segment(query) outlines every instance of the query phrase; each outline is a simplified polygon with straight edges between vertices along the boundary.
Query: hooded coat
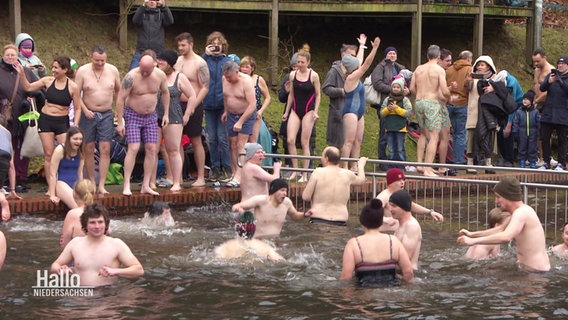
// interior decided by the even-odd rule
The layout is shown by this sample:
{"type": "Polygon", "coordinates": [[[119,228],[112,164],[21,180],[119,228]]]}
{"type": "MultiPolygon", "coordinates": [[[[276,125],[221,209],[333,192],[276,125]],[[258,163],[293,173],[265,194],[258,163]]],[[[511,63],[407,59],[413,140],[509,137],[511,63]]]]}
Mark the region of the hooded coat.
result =
{"type": "Polygon", "coordinates": [[[36,76],[37,78],[41,78],[46,76],[46,70],[44,67],[43,71],[40,71],[36,68],[31,68],[37,65],[43,65],[40,59],[35,55],[36,49],[35,42],[29,34],[25,33],[21,33],[16,36],[15,44],[18,48],[18,59],[22,65],[22,66],[30,68],[36,76]],[[25,40],[32,40],[32,49],[33,55],[28,58],[23,55],[20,51],[20,44],[25,40]]]}
{"type": "Polygon", "coordinates": [[[330,97],[327,131],[327,144],[338,147],[343,146],[344,140],[342,108],[345,100],[344,89],[344,74],[341,68],[341,63],[338,59],[332,65],[326,76],[326,77],[322,86],[322,91],[330,97]]]}

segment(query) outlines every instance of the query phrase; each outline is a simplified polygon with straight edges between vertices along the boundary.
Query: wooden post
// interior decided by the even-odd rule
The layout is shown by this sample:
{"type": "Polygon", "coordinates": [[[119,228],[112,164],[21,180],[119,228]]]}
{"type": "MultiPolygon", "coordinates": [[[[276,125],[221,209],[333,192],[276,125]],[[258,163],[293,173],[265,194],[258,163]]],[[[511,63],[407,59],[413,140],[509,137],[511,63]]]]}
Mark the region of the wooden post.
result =
{"type": "Polygon", "coordinates": [[[483,54],[483,42],[484,20],[484,0],[479,0],[479,13],[474,16],[474,22],[473,47],[472,51],[473,51],[474,58],[474,62],[476,58],[483,54]]]}
{"type": "Polygon", "coordinates": [[[128,2],[129,0],[119,0],[119,19],[118,24],[119,46],[120,50],[127,50],[127,32],[128,10],[129,7],[128,2]]]}
{"type": "Polygon", "coordinates": [[[12,40],[15,40],[16,36],[20,33],[21,33],[21,0],[9,0],[9,18],[10,30],[12,38],[12,40]]]}
{"type": "Polygon", "coordinates": [[[422,0],[418,0],[417,8],[417,12],[412,14],[412,24],[411,47],[411,70],[413,70],[420,64],[421,60],[421,56],[422,28],[422,7],[423,3],[422,0]]]}
{"type": "Polygon", "coordinates": [[[272,0],[272,8],[269,14],[269,24],[270,22],[269,31],[269,87],[275,87],[279,79],[277,79],[278,75],[279,58],[278,54],[279,36],[278,38],[279,26],[279,0],[272,0]]]}

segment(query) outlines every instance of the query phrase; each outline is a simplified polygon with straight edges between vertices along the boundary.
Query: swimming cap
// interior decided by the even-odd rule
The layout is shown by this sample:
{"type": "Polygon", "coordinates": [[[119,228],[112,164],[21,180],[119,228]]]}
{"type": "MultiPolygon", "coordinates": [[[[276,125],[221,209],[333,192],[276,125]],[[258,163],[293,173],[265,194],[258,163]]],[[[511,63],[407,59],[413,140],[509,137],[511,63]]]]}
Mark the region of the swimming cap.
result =
{"type": "Polygon", "coordinates": [[[259,149],[263,149],[261,145],[257,143],[246,143],[244,147],[246,155],[245,157],[246,161],[250,160],[255,154],[259,149]]]}
{"type": "Polygon", "coordinates": [[[234,54],[229,54],[227,57],[234,62],[238,64],[242,63],[241,62],[240,57],[239,59],[238,55],[234,54]]]}
{"type": "Polygon", "coordinates": [[[150,217],[156,217],[162,214],[164,209],[169,209],[170,207],[169,202],[159,201],[155,201],[150,206],[148,210],[148,213],[150,217]]]}
{"type": "Polygon", "coordinates": [[[256,229],[255,220],[254,214],[250,211],[246,211],[239,215],[235,225],[235,229],[239,237],[242,237],[246,239],[251,239],[254,235],[256,229]]]}
{"type": "Polygon", "coordinates": [[[298,53],[294,53],[291,58],[290,62],[290,66],[292,66],[296,64],[297,62],[298,53]]]}
{"type": "Polygon", "coordinates": [[[269,195],[271,195],[278,191],[279,190],[285,188],[287,189],[288,188],[288,184],[285,180],[281,179],[275,179],[270,183],[269,188],[269,195]]]}
{"type": "Polygon", "coordinates": [[[357,58],[347,54],[347,55],[344,56],[341,61],[344,66],[346,69],[348,74],[351,73],[359,67],[359,61],[357,58]]]}
{"type": "Polygon", "coordinates": [[[502,197],[508,200],[515,201],[522,201],[522,192],[520,182],[516,178],[512,177],[505,177],[493,188],[494,192],[498,194],[502,197]]]}
{"type": "Polygon", "coordinates": [[[392,168],[387,171],[386,178],[387,186],[394,182],[401,180],[404,180],[405,178],[404,172],[401,169],[397,168],[392,168]]]}
{"type": "Polygon", "coordinates": [[[407,190],[401,189],[392,194],[389,200],[389,202],[390,202],[396,205],[406,211],[411,211],[412,200],[410,195],[407,190]]]}

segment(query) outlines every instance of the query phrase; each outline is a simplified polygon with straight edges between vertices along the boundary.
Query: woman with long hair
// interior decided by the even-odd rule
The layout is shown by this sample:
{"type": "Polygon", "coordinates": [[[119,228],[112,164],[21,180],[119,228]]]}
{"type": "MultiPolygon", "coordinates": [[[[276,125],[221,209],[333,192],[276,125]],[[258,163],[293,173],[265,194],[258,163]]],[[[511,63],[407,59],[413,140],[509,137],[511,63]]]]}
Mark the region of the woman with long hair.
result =
{"type": "Polygon", "coordinates": [[[84,157],[83,156],[83,132],[77,127],[71,127],[67,132],[65,142],[56,147],[51,158],[51,169],[49,177],[49,185],[48,194],[52,202],[57,204],[61,200],[71,209],[79,207],[73,197],[73,188],[76,182],[83,178],[84,157]]]}

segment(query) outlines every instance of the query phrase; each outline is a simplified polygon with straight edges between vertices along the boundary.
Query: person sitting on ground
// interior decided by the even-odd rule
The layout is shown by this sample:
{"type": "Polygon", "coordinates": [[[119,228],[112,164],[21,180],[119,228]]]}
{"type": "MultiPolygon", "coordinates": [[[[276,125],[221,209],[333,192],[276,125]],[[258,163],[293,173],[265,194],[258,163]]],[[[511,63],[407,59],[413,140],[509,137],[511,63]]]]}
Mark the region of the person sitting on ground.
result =
{"type": "Polygon", "coordinates": [[[245,153],[245,158],[246,162],[242,168],[241,185],[241,201],[244,201],[256,195],[267,195],[270,182],[280,177],[281,162],[275,162],[273,168],[273,173],[271,174],[265,171],[261,166],[265,157],[265,153],[261,145],[257,143],[246,143],[244,147],[245,153]]]}
{"type": "Polygon", "coordinates": [[[85,232],[82,230],[80,218],[83,213],[86,206],[93,204],[93,195],[95,192],[95,185],[91,180],[83,179],[76,182],[73,191],[73,197],[78,206],[78,207],[70,210],[66,215],[63,223],[62,232],[60,239],[60,247],[63,248],[74,238],[78,236],[85,236],[85,232]]]}
{"type": "Polygon", "coordinates": [[[552,248],[552,252],[557,256],[564,259],[568,258],[568,222],[566,223],[565,223],[562,229],[562,235],[563,243],[557,245],[552,248]]]}
{"type": "Polygon", "coordinates": [[[51,266],[50,271],[56,274],[77,273],[80,277],[82,286],[102,286],[116,284],[118,277],[130,279],[138,278],[144,274],[144,270],[138,259],[134,256],[129,247],[120,239],[107,236],[110,220],[107,209],[100,204],[95,203],[86,207],[84,212],[81,216],[81,225],[86,237],[77,237],[71,240],[51,266]],[[72,260],[74,264],[74,268],[68,267],[72,260]]]}
{"type": "Polygon", "coordinates": [[[396,283],[396,271],[397,267],[401,268],[403,280],[408,281],[413,280],[413,268],[407,252],[401,242],[395,237],[380,232],[379,229],[383,222],[384,207],[381,201],[377,199],[373,199],[362,209],[359,220],[364,229],[364,234],[360,236],[352,238],[346,244],[343,255],[343,264],[341,276],[342,281],[351,279],[354,271],[359,284],[363,286],[389,285],[396,283]]]}
{"type": "MultiPolygon", "coordinates": [[[[500,244],[480,244],[469,247],[464,257],[468,259],[477,260],[486,259],[498,256],[500,253],[500,244]]],[[[504,211],[500,208],[493,208],[489,213],[489,227],[491,228],[498,227],[502,225],[506,226],[509,222],[511,216],[510,212],[504,211]]]]}
{"type": "Polygon", "coordinates": [[[257,218],[256,227],[255,238],[274,236],[278,236],[282,229],[285,219],[287,215],[296,220],[300,220],[310,214],[297,211],[292,202],[287,196],[288,188],[288,184],[282,179],[275,179],[270,184],[268,195],[260,194],[252,197],[245,201],[233,205],[232,211],[242,213],[246,210],[253,210],[257,218]]]}
{"type": "Polygon", "coordinates": [[[48,194],[53,203],[58,204],[60,200],[71,209],[77,208],[78,206],[73,197],[73,188],[76,182],[83,178],[84,159],[83,154],[83,132],[77,127],[71,127],[67,132],[65,143],[56,147],[51,158],[51,163],[50,180],[48,194]]]}
{"type": "Polygon", "coordinates": [[[421,227],[417,220],[411,214],[412,201],[411,197],[407,190],[398,190],[391,195],[389,201],[389,207],[394,218],[398,220],[399,226],[394,235],[400,240],[407,252],[412,264],[413,270],[418,270],[418,263],[421,246],[422,234],[421,227]]]}
{"type": "Polygon", "coordinates": [[[285,259],[271,246],[260,240],[253,238],[256,229],[254,213],[247,211],[239,215],[238,219],[235,225],[235,229],[237,233],[238,237],[227,241],[215,248],[215,257],[218,259],[232,259],[239,258],[248,253],[255,255],[260,258],[264,258],[277,261],[285,259]]]}
{"type": "Polygon", "coordinates": [[[172,227],[176,224],[171,214],[171,210],[169,202],[159,201],[154,201],[147,211],[144,215],[142,222],[147,225],[155,226],[159,226],[172,227]]]}
{"type": "Polygon", "coordinates": [[[314,170],[302,194],[303,201],[311,201],[311,207],[309,211],[311,216],[310,223],[323,223],[331,225],[346,226],[349,215],[347,206],[350,196],[350,185],[362,185],[366,180],[364,168],[367,161],[367,157],[361,157],[357,163],[358,173],[356,174],[350,170],[339,167],[340,157],[340,150],[336,147],[328,146],[323,150],[321,160],[323,167],[314,170]]]}

